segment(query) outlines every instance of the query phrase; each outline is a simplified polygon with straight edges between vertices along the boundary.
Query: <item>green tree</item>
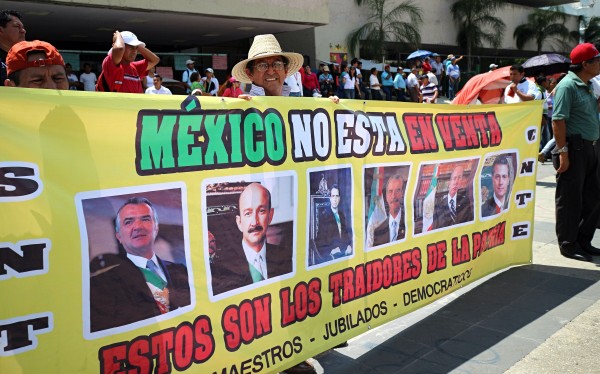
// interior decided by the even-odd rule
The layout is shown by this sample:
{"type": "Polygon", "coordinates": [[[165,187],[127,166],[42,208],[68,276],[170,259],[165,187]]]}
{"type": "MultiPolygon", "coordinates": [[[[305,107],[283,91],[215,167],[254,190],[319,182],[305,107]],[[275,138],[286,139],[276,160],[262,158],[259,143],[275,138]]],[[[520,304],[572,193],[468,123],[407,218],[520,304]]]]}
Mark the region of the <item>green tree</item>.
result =
{"type": "Polygon", "coordinates": [[[466,49],[468,60],[468,71],[471,71],[472,62],[471,58],[473,51],[477,48],[483,47],[486,43],[493,48],[499,48],[501,44],[502,39],[506,26],[502,19],[495,16],[496,12],[504,6],[506,2],[502,0],[456,0],[451,7],[451,13],[458,26],[457,42],[461,47],[466,49]]]}
{"type": "Polygon", "coordinates": [[[391,9],[386,4],[386,0],[355,0],[358,6],[364,5],[369,8],[370,15],[366,23],[350,33],[347,37],[347,43],[351,54],[355,56],[360,44],[362,46],[361,51],[364,51],[365,57],[378,58],[385,55],[385,48],[386,42],[396,42],[405,43],[417,49],[421,41],[420,36],[419,27],[422,22],[422,14],[421,9],[410,0],[403,2],[391,9]]]}
{"type": "Polygon", "coordinates": [[[566,18],[566,14],[560,11],[560,8],[552,7],[547,10],[541,9],[537,9],[528,15],[527,19],[527,23],[517,26],[514,32],[513,36],[516,41],[517,48],[522,49],[528,41],[533,41],[536,43],[537,51],[538,55],[541,54],[543,44],[548,41],[558,42],[572,37],[570,32],[564,24],[566,18]]]}
{"type": "MultiPolygon", "coordinates": [[[[600,17],[593,16],[586,22],[584,18],[583,22],[585,27],[583,34],[581,35],[583,42],[588,42],[596,44],[596,43],[600,42],[600,17]]],[[[579,40],[579,36],[580,36],[578,31],[572,31],[571,34],[575,40],[579,40]]]]}

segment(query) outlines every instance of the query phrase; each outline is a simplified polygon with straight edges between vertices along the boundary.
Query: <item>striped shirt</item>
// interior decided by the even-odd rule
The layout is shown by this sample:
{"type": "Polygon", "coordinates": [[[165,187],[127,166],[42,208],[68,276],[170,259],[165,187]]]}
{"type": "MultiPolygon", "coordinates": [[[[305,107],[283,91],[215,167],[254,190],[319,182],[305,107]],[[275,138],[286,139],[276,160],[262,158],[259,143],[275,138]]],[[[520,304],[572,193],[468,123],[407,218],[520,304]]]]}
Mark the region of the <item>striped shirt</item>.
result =
{"type": "Polygon", "coordinates": [[[438,90],[437,86],[433,83],[430,82],[427,86],[422,85],[420,88],[423,98],[423,102],[427,102],[429,101],[425,99],[433,99],[433,98],[438,90]]]}

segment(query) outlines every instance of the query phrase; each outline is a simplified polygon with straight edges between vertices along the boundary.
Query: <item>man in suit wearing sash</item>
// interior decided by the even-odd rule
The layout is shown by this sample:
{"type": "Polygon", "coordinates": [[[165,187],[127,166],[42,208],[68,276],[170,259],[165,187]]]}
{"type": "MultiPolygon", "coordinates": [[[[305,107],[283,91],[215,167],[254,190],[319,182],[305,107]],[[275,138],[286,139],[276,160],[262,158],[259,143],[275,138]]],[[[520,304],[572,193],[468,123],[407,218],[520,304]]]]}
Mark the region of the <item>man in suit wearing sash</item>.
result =
{"type": "Polygon", "coordinates": [[[389,209],[388,219],[376,228],[374,232],[373,246],[376,246],[400,240],[405,238],[406,229],[403,211],[404,188],[405,182],[400,174],[393,175],[387,180],[385,190],[385,199],[389,209]]]}

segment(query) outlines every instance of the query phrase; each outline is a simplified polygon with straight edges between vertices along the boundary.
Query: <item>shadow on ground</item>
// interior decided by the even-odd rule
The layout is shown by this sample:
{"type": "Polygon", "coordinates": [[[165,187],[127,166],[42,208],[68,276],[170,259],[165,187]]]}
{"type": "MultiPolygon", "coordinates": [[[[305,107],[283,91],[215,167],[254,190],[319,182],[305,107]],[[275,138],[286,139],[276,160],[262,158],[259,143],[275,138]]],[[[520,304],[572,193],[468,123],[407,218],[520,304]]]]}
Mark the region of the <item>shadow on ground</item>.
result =
{"type": "Polygon", "coordinates": [[[598,287],[591,288],[600,278],[600,272],[596,271],[539,265],[529,265],[509,269],[459,297],[433,314],[404,330],[356,359],[351,358],[334,349],[316,357],[326,374],[339,373],[446,373],[459,367],[463,370],[474,372],[504,372],[598,299],[598,287]]]}

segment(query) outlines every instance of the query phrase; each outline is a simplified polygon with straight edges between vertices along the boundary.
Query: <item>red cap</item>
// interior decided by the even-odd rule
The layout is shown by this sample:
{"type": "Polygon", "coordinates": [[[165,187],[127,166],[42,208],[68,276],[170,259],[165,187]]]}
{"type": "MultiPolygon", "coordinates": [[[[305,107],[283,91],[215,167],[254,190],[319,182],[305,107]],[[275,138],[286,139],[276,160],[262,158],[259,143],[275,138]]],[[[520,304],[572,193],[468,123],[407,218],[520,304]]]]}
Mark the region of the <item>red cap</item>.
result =
{"type": "Polygon", "coordinates": [[[583,62],[600,56],[600,54],[593,44],[589,43],[583,43],[578,45],[571,51],[570,56],[572,64],[580,64],[583,62]]]}
{"type": "Polygon", "coordinates": [[[14,72],[22,70],[29,67],[39,67],[51,65],[58,65],[65,66],[64,60],[56,48],[52,45],[43,41],[36,40],[32,41],[24,41],[17,43],[9,50],[6,61],[8,76],[14,72]],[[28,61],[28,54],[33,51],[44,53],[46,58],[33,61],[28,61]]]}

